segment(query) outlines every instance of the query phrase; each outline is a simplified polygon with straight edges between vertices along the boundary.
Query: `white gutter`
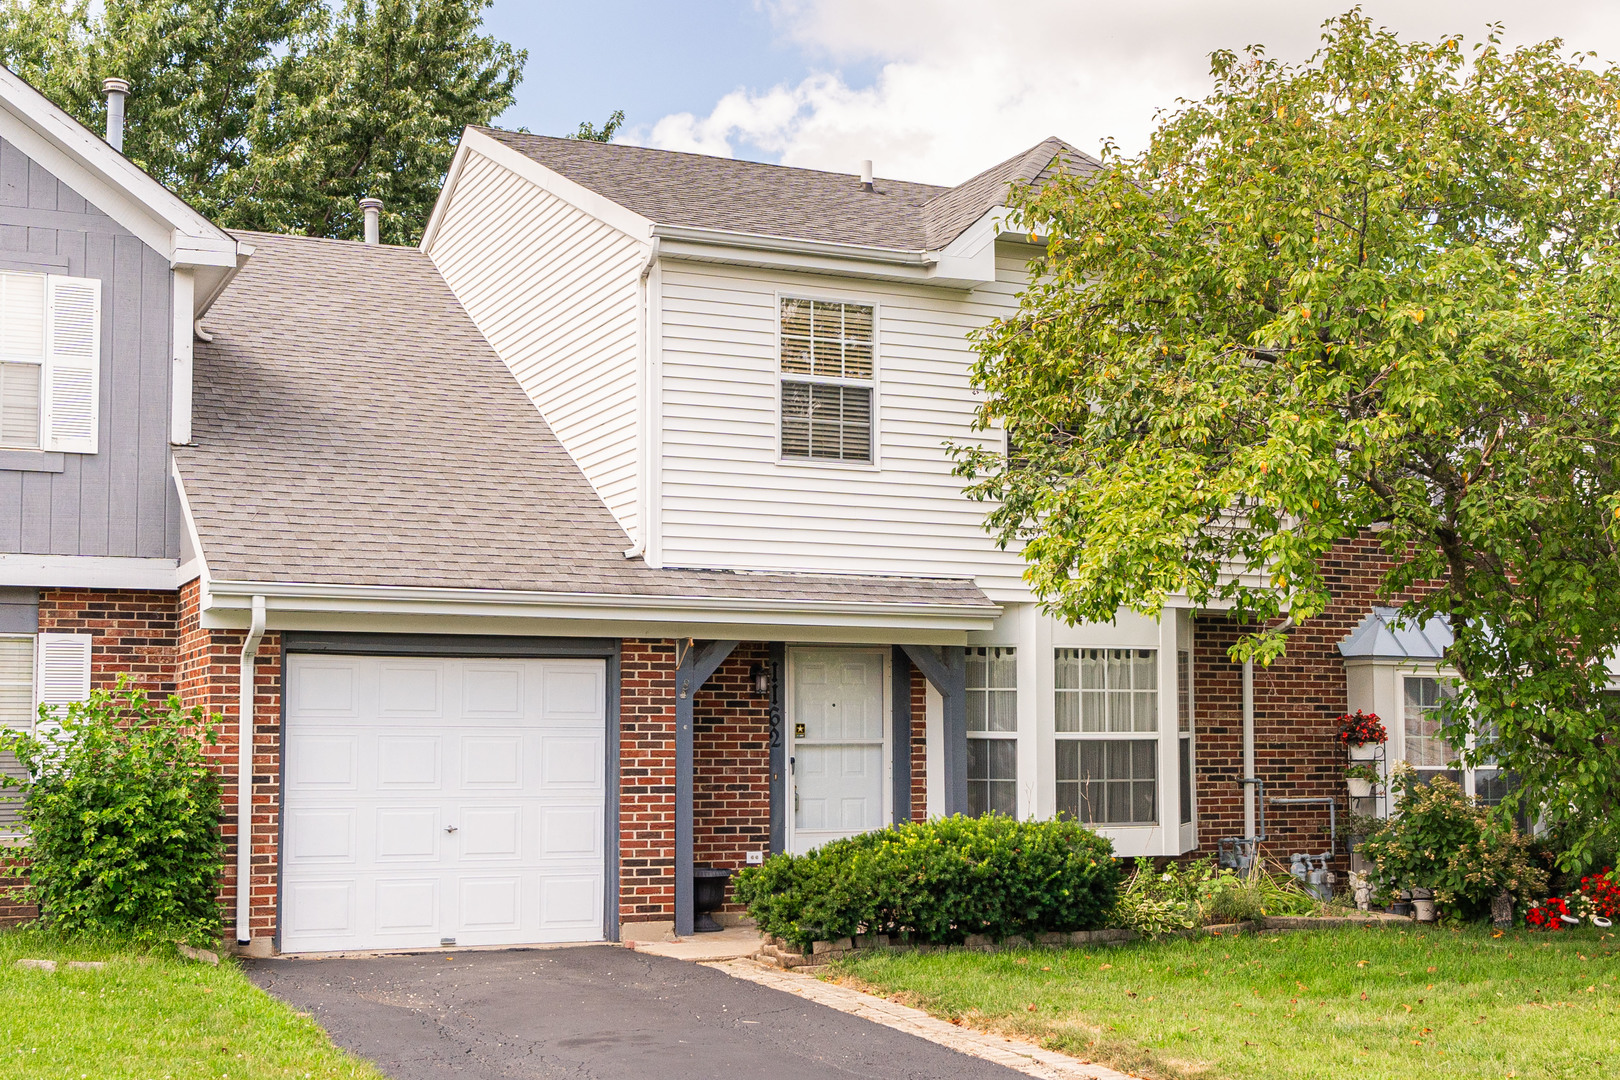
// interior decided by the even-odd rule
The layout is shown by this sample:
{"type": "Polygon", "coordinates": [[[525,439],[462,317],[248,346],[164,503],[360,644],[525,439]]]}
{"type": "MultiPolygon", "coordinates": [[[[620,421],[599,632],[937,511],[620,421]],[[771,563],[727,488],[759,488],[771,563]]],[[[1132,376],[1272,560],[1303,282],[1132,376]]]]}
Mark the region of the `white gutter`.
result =
{"type": "Polygon", "coordinates": [[[729,247],[740,249],[822,256],[859,261],[927,267],[938,263],[940,256],[938,251],[899,249],[870,245],[800,239],[715,229],[655,224],[651,230],[652,236],[691,243],[729,247]]]}
{"type": "Polygon", "coordinates": [[[706,621],[778,621],[784,617],[821,615],[853,619],[888,618],[946,629],[984,629],[1003,612],[1000,605],[852,600],[823,600],[694,595],[657,595],[541,592],[503,590],[281,582],[243,582],[215,579],[210,580],[205,609],[240,609],[267,598],[280,611],[409,614],[459,614],[548,618],[633,616],[653,621],[699,620],[706,621]],[[974,625],[962,626],[959,620],[971,620],[974,625]]]}
{"type": "Polygon", "coordinates": [[[241,652],[239,667],[239,703],[236,898],[236,937],[239,946],[247,946],[251,940],[250,911],[251,903],[252,807],[252,784],[255,690],[255,659],[266,627],[266,601],[264,595],[254,595],[251,602],[251,624],[241,652]]]}

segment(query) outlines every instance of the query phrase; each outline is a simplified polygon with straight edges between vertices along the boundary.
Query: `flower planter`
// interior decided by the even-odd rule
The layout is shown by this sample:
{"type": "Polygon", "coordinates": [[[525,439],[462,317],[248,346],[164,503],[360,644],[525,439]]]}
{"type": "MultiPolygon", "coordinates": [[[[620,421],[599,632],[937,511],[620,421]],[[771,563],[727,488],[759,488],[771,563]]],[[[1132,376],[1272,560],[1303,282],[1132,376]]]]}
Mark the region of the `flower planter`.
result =
{"type": "Polygon", "coordinates": [[[1348,743],[1349,758],[1355,761],[1367,761],[1376,760],[1379,748],[1382,744],[1370,742],[1366,743],[1348,743]]]}
{"type": "Polygon", "coordinates": [[[1364,778],[1352,777],[1347,779],[1348,791],[1350,798],[1366,798],[1371,797],[1373,788],[1372,781],[1364,778]]]}
{"type": "Polygon", "coordinates": [[[1425,889],[1412,889],[1411,894],[1412,913],[1415,920],[1419,922],[1436,922],[1436,909],[1431,890],[1425,889]]]}

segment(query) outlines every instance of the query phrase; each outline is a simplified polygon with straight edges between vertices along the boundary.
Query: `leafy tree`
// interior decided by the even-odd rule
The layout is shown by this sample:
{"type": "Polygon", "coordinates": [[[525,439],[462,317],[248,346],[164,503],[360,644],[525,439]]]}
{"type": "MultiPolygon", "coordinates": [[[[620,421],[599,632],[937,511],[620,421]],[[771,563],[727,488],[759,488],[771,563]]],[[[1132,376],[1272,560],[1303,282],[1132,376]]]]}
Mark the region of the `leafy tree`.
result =
{"type": "MultiPolygon", "coordinates": [[[[1475,734],[1474,759],[1494,758],[1519,778],[1521,799],[1573,824],[1571,859],[1620,811],[1620,718],[1605,704],[1606,664],[1620,642],[1620,323],[1620,72],[1565,53],[1558,40],[1507,52],[1494,31],[1469,57],[1459,38],[1405,44],[1355,11],[1326,23],[1322,49],[1303,66],[1271,61],[1258,49],[1212,54],[1213,93],[1162,120],[1146,151],[1131,157],[1107,147],[1107,169],[1015,197],[1025,227],[1049,239],[1018,311],[979,332],[973,380],[986,394],[979,421],[1007,429],[1011,454],[960,445],[957,461],[1001,543],[1022,545],[1030,583],[1049,609],[1070,620],[1109,619],[1120,605],[1152,615],[1176,592],[1199,604],[1225,602],[1256,627],[1287,614],[1299,624],[1322,612],[1330,599],[1322,562],[1334,545],[1373,529],[1397,564],[1383,584],[1390,595],[1417,590],[1406,617],[1448,616],[1457,640],[1450,655],[1468,692],[1451,735],[1475,734]]],[[[1285,648],[1276,627],[1247,636],[1233,652],[1268,662],[1285,648]]]]}
{"type": "Polygon", "coordinates": [[[367,194],[384,199],[383,238],[407,243],[419,236],[464,125],[487,123],[511,104],[526,54],[479,32],[486,0],[346,0],[338,6],[315,0],[20,0],[0,6],[0,58],[91,129],[105,127],[101,80],[112,75],[130,80],[124,152],[150,173],[224,226],[358,238],[363,224],[355,202],[367,194]]]}
{"type": "Polygon", "coordinates": [[[624,110],[615,110],[607,119],[599,130],[589,121],[581,122],[575,135],[569,137],[577,140],[609,143],[623,125],[625,118],[624,110]]]}

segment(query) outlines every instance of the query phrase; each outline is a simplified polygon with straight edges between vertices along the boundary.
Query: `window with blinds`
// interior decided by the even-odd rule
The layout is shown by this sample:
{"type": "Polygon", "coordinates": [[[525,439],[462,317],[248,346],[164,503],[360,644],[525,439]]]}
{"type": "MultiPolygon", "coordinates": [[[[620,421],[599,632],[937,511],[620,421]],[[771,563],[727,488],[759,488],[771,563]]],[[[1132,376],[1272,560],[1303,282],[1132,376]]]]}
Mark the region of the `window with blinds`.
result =
{"type": "MultiPolygon", "coordinates": [[[[22,635],[0,635],[0,727],[30,730],[33,724],[34,692],[33,674],[35,637],[22,635]]],[[[0,838],[17,836],[21,831],[19,815],[22,797],[16,788],[0,788],[0,838]]],[[[22,779],[23,771],[13,754],[0,751],[0,774],[22,779]]]]}
{"type": "Polygon", "coordinates": [[[783,297],[780,311],[781,457],[791,459],[867,462],[873,461],[874,313],[873,306],[783,297]]]}
{"type": "Polygon", "coordinates": [[[94,454],[97,448],[100,323],[100,280],[30,272],[0,271],[0,448],[37,449],[94,454]]]}
{"type": "Polygon", "coordinates": [[[46,355],[46,274],[0,272],[0,447],[37,448],[41,445],[41,396],[46,355]]]}

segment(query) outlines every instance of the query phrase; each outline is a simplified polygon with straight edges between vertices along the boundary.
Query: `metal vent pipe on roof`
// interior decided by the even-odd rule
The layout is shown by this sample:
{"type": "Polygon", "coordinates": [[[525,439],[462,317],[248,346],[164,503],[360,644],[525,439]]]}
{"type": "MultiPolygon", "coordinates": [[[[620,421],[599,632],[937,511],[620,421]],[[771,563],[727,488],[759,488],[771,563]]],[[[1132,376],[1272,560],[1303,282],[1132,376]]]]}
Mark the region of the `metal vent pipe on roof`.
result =
{"type": "Polygon", "coordinates": [[[874,183],[873,164],[872,160],[863,160],[862,164],[861,181],[863,190],[868,192],[874,191],[874,183]]]}
{"type": "Polygon", "coordinates": [[[125,101],[130,89],[130,83],[123,78],[110,77],[103,80],[102,89],[107,99],[107,117],[106,140],[109,145],[121,152],[123,148],[125,119],[125,101]]]}
{"type": "Polygon", "coordinates": [[[383,204],[380,199],[373,197],[366,197],[359,200],[359,205],[364,214],[364,240],[366,244],[376,245],[380,243],[380,214],[383,204]]]}

